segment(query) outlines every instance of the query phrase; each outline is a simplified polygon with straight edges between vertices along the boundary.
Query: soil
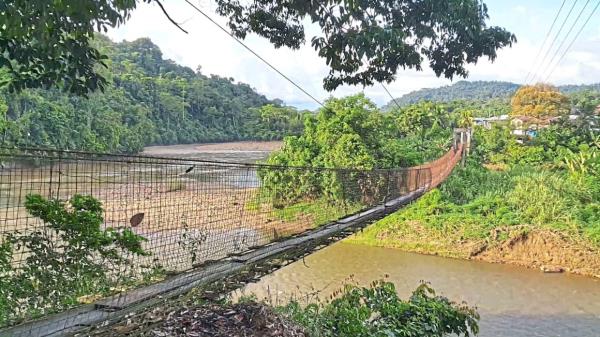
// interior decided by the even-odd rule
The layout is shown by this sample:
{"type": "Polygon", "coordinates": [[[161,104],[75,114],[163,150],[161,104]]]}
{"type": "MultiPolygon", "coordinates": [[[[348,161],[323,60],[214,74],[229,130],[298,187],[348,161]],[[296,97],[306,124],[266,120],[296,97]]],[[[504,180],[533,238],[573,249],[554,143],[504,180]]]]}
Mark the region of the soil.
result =
{"type": "Polygon", "coordinates": [[[544,272],[567,272],[600,278],[600,250],[580,242],[574,242],[563,234],[553,231],[540,229],[511,235],[509,239],[497,244],[484,247],[481,251],[471,256],[472,259],[496,263],[506,263],[539,269],[544,272]]]}
{"type": "Polygon", "coordinates": [[[111,336],[131,336],[164,337],[178,336],[195,337],[303,337],[307,336],[301,327],[273,311],[273,309],[263,304],[252,302],[245,302],[232,305],[207,304],[199,306],[178,308],[170,312],[165,313],[159,307],[137,319],[128,321],[112,327],[111,336]]]}
{"type": "Polygon", "coordinates": [[[161,156],[166,155],[170,156],[192,154],[196,153],[240,151],[248,152],[249,151],[257,151],[272,152],[280,149],[283,144],[281,141],[243,141],[239,142],[216,143],[194,144],[189,144],[165,146],[151,146],[144,148],[143,154],[146,155],[161,156]]]}
{"type": "MultiPolygon", "coordinates": [[[[576,239],[558,231],[535,228],[525,225],[493,229],[488,239],[482,240],[465,240],[442,234],[422,226],[416,222],[411,224],[401,232],[385,231],[378,233],[374,244],[406,251],[430,255],[437,255],[447,257],[517,265],[539,270],[543,272],[565,272],[600,278],[600,249],[582,238],[576,239]]],[[[373,244],[373,242],[363,241],[359,238],[351,238],[350,242],[373,244]]]]}

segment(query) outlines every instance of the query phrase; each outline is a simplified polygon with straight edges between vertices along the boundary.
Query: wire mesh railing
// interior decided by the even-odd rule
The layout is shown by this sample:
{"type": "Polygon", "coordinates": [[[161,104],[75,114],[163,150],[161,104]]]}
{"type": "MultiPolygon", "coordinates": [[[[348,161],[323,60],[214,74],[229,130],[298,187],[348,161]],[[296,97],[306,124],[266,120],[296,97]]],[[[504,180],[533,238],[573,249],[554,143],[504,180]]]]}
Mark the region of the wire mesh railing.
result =
{"type": "Polygon", "coordinates": [[[174,276],[189,271],[218,276],[221,271],[214,262],[277,241],[281,241],[360,211],[372,208],[413,192],[430,189],[443,181],[462,156],[462,145],[458,144],[439,159],[418,167],[387,170],[371,170],[333,169],[216,162],[183,159],[30,149],[11,150],[0,153],[0,310],[0,328],[94,303],[95,307],[125,306],[140,296],[134,289],[148,289],[148,285],[172,287],[182,280],[174,276]]]}

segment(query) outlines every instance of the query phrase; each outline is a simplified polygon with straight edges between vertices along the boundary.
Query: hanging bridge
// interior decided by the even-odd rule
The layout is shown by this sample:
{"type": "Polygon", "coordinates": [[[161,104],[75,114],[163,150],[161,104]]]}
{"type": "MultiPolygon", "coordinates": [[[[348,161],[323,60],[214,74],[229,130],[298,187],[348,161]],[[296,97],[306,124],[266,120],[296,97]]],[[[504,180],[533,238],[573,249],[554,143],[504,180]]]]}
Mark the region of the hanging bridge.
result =
{"type": "Polygon", "coordinates": [[[27,149],[3,151],[0,157],[0,269],[0,336],[64,336],[122,318],[132,312],[157,305],[199,287],[217,287],[213,292],[226,292],[241,286],[347,236],[409,203],[444,181],[468,149],[468,130],[457,130],[451,149],[438,159],[416,167],[366,170],[276,166],[141,156],[99,154],[86,152],[27,149]],[[60,210],[32,210],[26,199],[31,195],[39,195],[42,200],[64,200],[58,206],[60,210]],[[92,196],[102,204],[95,214],[91,205],[66,203],[77,195],[92,196]],[[98,223],[98,229],[75,228],[80,220],[98,223]],[[85,248],[94,253],[80,261],[85,248]],[[83,234],[96,238],[84,245],[83,234]],[[110,247],[102,247],[107,237],[112,239],[110,247]],[[134,250],[136,237],[140,242],[138,251],[134,250]]]}

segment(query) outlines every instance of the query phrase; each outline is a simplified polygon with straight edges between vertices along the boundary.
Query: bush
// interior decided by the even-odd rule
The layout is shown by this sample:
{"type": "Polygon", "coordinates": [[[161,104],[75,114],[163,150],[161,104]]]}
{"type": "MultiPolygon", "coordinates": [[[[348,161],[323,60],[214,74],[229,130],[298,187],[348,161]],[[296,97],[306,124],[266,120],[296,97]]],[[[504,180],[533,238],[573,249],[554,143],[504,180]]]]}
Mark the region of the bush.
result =
{"type": "Polygon", "coordinates": [[[282,313],[306,328],[309,334],[314,337],[354,336],[352,337],[392,336],[439,337],[452,335],[461,336],[469,336],[478,334],[478,324],[479,316],[475,310],[464,304],[459,305],[441,296],[436,295],[433,289],[425,284],[420,285],[413,293],[409,300],[401,300],[398,296],[393,283],[381,281],[372,282],[371,287],[360,287],[347,285],[331,302],[324,304],[311,304],[303,308],[296,301],[278,309],[282,313]]]}
{"type": "Polygon", "coordinates": [[[111,277],[124,275],[114,275],[120,266],[129,263],[124,254],[148,255],[142,248],[142,242],[146,240],[128,228],[114,228],[102,229],[103,219],[103,210],[100,202],[89,196],[75,195],[66,203],[57,199],[48,200],[39,195],[28,195],[24,205],[30,214],[42,220],[44,225],[22,233],[18,232],[9,234],[0,247],[0,325],[15,319],[63,310],[77,303],[77,297],[107,291],[114,282],[111,277]],[[24,261],[12,261],[15,249],[26,250],[26,255],[21,252],[18,256],[26,256],[24,261]]]}

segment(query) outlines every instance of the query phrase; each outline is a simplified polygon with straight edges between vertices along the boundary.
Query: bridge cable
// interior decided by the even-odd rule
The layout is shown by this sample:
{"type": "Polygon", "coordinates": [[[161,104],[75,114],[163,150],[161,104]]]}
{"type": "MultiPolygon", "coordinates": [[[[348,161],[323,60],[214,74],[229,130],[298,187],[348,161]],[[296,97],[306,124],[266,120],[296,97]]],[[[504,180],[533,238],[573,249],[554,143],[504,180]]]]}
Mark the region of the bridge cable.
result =
{"type": "Polygon", "coordinates": [[[529,70],[525,79],[525,83],[527,83],[529,79],[530,75],[532,75],[532,70],[536,63],[535,61],[539,58],[544,47],[552,31],[553,30],[559,16],[567,0],[563,0],[558,12],[557,12],[553,21],[538,51],[529,70]]]}
{"type": "Polygon", "coordinates": [[[324,107],[324,104],[319,100],[309,93],[298,84],[291,79],[269,62],[265,59],[225,28],[191,2],[188,0],[183,0],[187,3],[198,12],[221,30],[232,38],[247,50],[276,72],[281,76],[314,101],[321,106],[324,107]]]}
{"type": "Polygon", "coordinates": [[[395,97],[393,97],[393,96],[388,89],[384,84],[383,82],[380,82],[381,85],[385,91],[390,97],[391,99],[400,110],[402,108],[400,104],[397,101],[395,97]]]}
{"type": "Polygon", "coordinates": [[[600,6],[600,0],[593,9],[584,23],[569,44],[560,57],[557,62],[548,74],[544,81],[546,81],[550,78],[567,53],[571,48],[582,32],[584,28],[589,22],[593,15],[597,10],[600,6]]]}
{"type": "Polygon", "coordinates": [[[544,64],[553,47],[561,33],[572,12],[575,7],[575,6],[579,0],[575,0],[569,11],[563,21],[558,31],[554,37],[543,58],[542,57],[542,61],[537,64],[533,73],[535,75],[527,82],[529,85],[530,81],[531,81],[535,80],[538,76],[537,75],[538,70],[540,70],[540,66],[544,64]]]}
{"type": "Polygon", "coordinates": [[[577,24],[578,24],[581,17],[591,0],[587,0],[583,7],[574,21],[570,27],[568,31],[557,48],[552,56],[552,57],[543,72],[539,73],[541,80],[543,76],[552,66],[561,49],[569,37],[571,33],[577,24]]]}

